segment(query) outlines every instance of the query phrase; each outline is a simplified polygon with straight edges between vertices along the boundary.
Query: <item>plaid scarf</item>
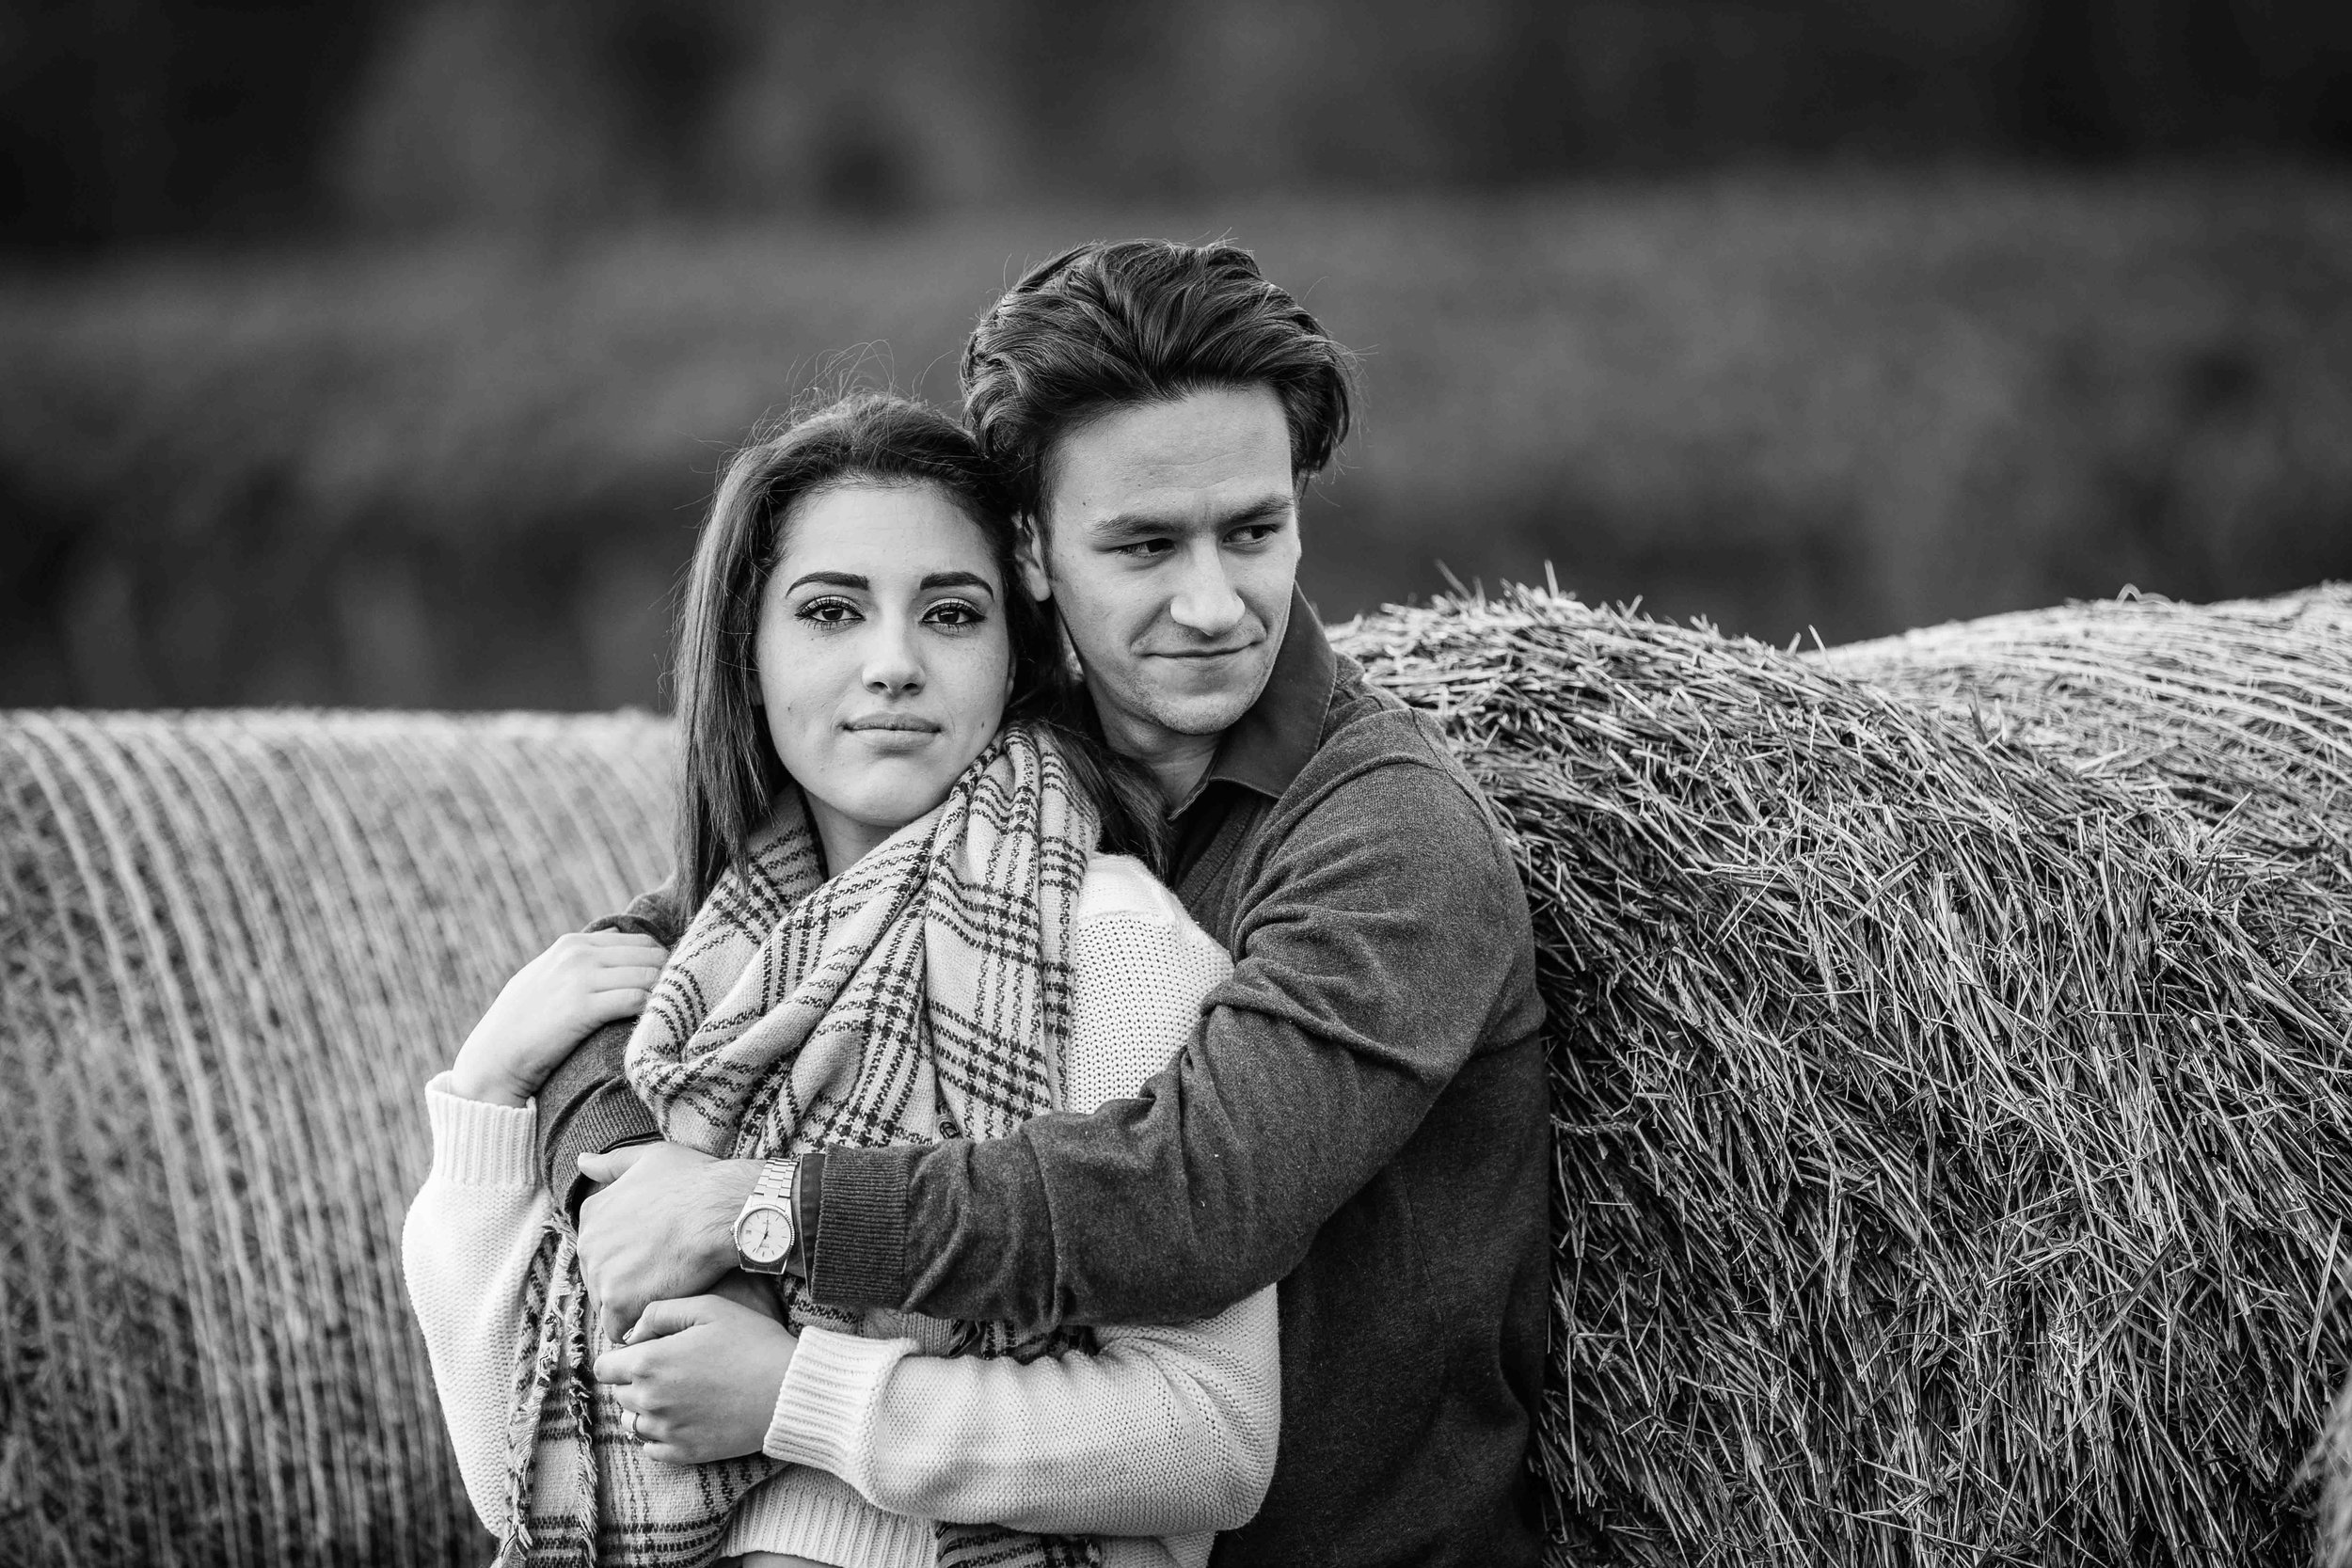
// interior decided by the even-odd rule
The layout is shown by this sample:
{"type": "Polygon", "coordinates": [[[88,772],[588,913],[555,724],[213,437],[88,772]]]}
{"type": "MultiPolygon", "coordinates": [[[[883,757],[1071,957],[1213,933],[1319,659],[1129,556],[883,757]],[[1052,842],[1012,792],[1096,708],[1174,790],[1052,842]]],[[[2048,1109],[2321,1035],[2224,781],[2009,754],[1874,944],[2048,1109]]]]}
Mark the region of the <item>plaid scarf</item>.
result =
{"type": "MultiPolygon", "coordinates": [[[[1060,1101],[1058,1071],[1069,1030],[1069,927],[1098,826],[1051,742],[1027,726],[1009,726],[957,781],[945,802],[828,881],[797,790],[743,866],[723,877],[674,951],[628,1046],[628,1076],[670,1139],[721,1157],[761,1159],[836,1145],[881,1146],[1001,1136],[1060,1101]]],[[[551,1225],[529,1276],[523,1308],[535,1331],[518,1368],[509,1453],[510,1533],[500,1562],[672,1565],[705,1562],[722,1543],[734,1504],[779,1467],[764,1456],[684,1467],[651,1462],[623,1430],[621,1406],[588,1372],[602,1342],[589,1316],[571,1235],[551,1225]]],[[[1001,1527],[939,1524],[942,1568],[1057,1568],[1101,1563],[1092,1540],[1032,1536],[1001,1527]]],[[[956,1323],[955,1353],[1022,1359],[1092,1348],[1085,1330],[1025,1331],[1007,1323],[956,1323]]],[[[789,1323],[856,1332],[858,1318],[810,1302],[799,1281],[779,1282],[789,1323]]]]}

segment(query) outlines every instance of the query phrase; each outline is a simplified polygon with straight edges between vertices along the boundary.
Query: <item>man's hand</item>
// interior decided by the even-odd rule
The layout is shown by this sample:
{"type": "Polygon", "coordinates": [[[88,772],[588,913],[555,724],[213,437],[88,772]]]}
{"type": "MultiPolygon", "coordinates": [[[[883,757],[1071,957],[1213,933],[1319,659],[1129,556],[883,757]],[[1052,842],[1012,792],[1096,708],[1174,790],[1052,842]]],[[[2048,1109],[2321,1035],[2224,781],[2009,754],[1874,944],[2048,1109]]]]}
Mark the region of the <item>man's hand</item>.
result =
{"type": "Polygon", "coordinates": [[[722,1161],[677,1144],[648,1143],[580,1157],[580,1169],[592,1180],[608,1184],[583,1201],[579,1221],[579,1253],[584,1277],[608,1339],[622,1340],[649,1303],[705,1292],[737,1266],[731,1227],[762,1170],[758,1161],[722,1161]]]}
{"type": "Polygon", "coordinates": [[[687,1465],[760,1452],[797,1343],[796,1336],[773,1319],[721,1296],[655,1301],[644,1311],[625,1346],[608,1350],[597,1358],[594,1372],[599,1382],[614,1386],[617,1402],[635,1414],[634,1430],[649,1457],[667,1464],[687,1465]]]}

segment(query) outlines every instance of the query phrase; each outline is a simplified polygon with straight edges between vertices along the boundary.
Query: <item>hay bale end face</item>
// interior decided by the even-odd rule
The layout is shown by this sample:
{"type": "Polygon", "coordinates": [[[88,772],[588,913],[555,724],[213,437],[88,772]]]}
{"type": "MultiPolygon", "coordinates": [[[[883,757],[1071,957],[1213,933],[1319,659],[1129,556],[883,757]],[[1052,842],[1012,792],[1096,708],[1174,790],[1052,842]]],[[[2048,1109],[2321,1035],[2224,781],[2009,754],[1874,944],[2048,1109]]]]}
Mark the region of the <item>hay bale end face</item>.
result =
{"type": "Polygon", "coordinates": [[[482,1563],[493,1549],[465,1502],[401,1279],[398,1227],[430,1152],[420,1092],[521,960],[663,874],[668,818],[666,727],[649,719],[278,713],[0,715],[0,1090],[10,1109],[7,1197],[0,1201],[0,1561],[15,1564],[482,1563]]]}
{"type": "MultiPolygon", "coordinates": [[[[1544,1468],[1562,1508],[1561,1562],[2301,1561],[2312,1537],[2297,1472],[2352,1352],[2343,1177],[2351,1152],[2352,596],[2336,591],[2252,606],[2091,605],[1804,657],[1530,594],[1390,612],[1342,628],[1341,642],[1441,721],[1520,837],[1552,1016],[1559,1247],[1544,1468]]],[[[200,715],[0,714],[0,1082],[19,1108],[16,1176],[0,1219],[0,1561],[100,1562],[174,1549],[182,1562],[478,1561],[486,1552],[456,1482],[398,1272],[397,1226],[426,1154],[419,1092],[512,968],[547,941],[661,877],[668,731],[651,719],[242,713],[200,715]]]]}

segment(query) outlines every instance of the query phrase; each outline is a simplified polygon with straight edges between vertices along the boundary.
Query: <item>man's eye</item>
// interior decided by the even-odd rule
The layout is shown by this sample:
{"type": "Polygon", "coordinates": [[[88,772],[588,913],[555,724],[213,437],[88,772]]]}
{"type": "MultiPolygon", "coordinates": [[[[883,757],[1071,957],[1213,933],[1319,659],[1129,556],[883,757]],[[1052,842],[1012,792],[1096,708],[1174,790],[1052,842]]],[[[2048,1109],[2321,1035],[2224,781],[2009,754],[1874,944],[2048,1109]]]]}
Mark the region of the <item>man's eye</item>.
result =
{"type": "Polygon", "coordinates": [[[1280,524],[1269,523],[1245,525],[1232,531],[1228,536],[1229,543],[1240,545],[1256,545],[1271,538],[1280,531],[1280,524]]]}
{"type": "Polygon", "coordinates": [[[1168,553],[1173,546],[1170,541],[1160,538],[1135,541],[1117,546],[1117,552],[1137,559],[1155,559],[1168,553]]]}
{"type": "Polygon", "coordinates": [[[858,618],[855,607],[841,599],[818,599],[803,605],[798,612],[799,618],[820,625],[830,626],[844,625],[858,618]]]}

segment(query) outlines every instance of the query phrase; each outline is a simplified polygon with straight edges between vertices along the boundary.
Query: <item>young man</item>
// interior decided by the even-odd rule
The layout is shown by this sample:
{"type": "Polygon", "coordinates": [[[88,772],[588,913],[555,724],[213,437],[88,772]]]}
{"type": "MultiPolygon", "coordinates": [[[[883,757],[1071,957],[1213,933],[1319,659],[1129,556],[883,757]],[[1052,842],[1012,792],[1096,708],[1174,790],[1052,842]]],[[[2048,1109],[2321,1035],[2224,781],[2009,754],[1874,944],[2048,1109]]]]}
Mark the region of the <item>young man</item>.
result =
{"type": "MultiPolygon", "coordinates": [[[[1023,574],[1057,607],[1107,740],[1150,769],[1169,812],[1170,881],[1188,909],[1235,957],[1234,975],[1210,998],[1200,1039],[1131,1101],[1038,1119],[1003,1141],[830,1151],[799,1163],[793,1260],[822,1303],[988,1320],[1166,1323],[1207,1316],[1279,1279],[1284,1413],[1278,1471],[1257,1520],[1218,1543],[1220,1564],[1534,1564],[1540,1526],[1528,1449],[1539,1396],[1549,1280],[1546,1093],[1529,915],[1511,856],[1487,807],[1433,730],[1332,652],[1296,586],[1299,497],[1345,436],[1349,407],[1345,354],[1238,248],[1133,242],[1081,246],[1031,272],[976,327],[964,359],[965,402],[977,436],[1011,476],[1031,533],[1023,574]]],[[[731,1228],[763,1168],[666,1147],[616,1148],[649,1132],[617,1077],[616,1030],[585,1048],[541,1101],[551,1180],[566,1186],[570,1161],[609,1185],[581,1208],[581,1258],[597,1298],[624,1323],[650,1300],[702,1291],[738,1261],[731,1228]]]]}

